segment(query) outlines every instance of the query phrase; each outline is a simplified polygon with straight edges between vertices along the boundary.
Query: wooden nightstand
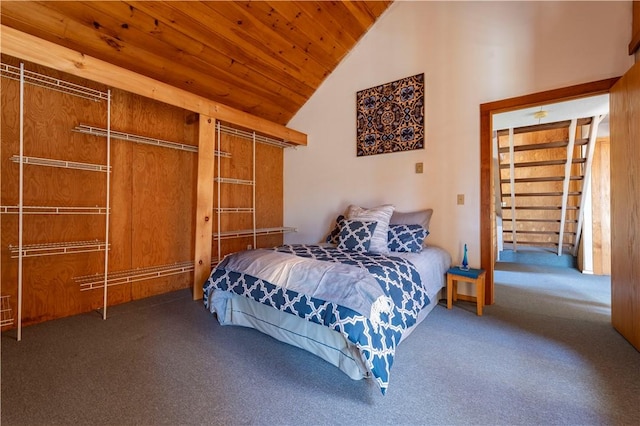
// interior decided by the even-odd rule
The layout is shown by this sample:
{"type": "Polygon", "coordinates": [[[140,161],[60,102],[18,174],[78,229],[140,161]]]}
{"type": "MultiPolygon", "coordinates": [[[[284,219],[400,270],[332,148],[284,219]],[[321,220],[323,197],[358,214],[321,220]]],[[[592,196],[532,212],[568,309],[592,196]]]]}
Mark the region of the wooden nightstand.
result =
{"type": "MultiPolygon", "coordinates": [[[[457,290],[457,282],[460,281],[475,284],[476,294],[477,315],[481,317],[484,304],[485,272],[486,270],[470,268],[467,270],[463,270],[458,267],[452,267],[447,272],[447,309],[452,309],[452,301],[457,301],[458,297],[457,290]]],[[[470,301],[474,299],[469,296],[470,301]]]]}

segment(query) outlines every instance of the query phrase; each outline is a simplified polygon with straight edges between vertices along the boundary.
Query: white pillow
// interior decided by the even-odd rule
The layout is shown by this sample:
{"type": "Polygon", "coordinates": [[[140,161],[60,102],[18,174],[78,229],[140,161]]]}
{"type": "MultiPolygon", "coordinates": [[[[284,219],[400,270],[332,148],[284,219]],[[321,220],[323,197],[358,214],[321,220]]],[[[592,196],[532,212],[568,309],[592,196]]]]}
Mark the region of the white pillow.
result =
{"type": "Polygon", "coordinates": [[[389,253],[388,244],[388,232],[389,222],[395,209],[395,206],[388,204],[368,209],[354,205],[350,205],[347,210],[346,215],[347,219],[356,219],[362,221],[375,221],[378,223],[375,229],[368,252],[385,254],[389,253]]]}

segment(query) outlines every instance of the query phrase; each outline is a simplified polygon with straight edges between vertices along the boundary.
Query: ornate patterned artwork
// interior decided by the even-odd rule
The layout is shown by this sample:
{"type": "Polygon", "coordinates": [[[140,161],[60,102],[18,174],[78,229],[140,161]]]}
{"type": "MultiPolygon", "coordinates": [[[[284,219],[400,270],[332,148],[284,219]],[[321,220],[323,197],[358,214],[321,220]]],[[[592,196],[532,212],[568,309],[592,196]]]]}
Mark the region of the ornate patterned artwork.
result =
{"type": "Polygon", "coordinates": [[[424,74],[419,74],[357,92],[357,156],[363,156],[419,149],[424,148],[424,74]]]}

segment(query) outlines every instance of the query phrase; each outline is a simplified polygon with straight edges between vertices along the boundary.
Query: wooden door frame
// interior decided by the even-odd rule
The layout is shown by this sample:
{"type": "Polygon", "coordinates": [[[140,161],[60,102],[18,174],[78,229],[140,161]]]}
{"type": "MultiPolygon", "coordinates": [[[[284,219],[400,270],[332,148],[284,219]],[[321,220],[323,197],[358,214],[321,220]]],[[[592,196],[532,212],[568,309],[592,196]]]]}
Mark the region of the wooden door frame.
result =
{"type": "Polygon", "coordinates": [[[607,79],[536,93],[480,104],[480,249],[481,267],[486,270],[485,289],[485,304],[494,304],[494,273],[495,257],[494,252],[495,240],[492,223],[495,213],[492,189],[493,170],[492,151],[492,128],[491,119],[493,114],[536,106],[609,93],[612,86],[617,82],[620,77],[607,79]]]}

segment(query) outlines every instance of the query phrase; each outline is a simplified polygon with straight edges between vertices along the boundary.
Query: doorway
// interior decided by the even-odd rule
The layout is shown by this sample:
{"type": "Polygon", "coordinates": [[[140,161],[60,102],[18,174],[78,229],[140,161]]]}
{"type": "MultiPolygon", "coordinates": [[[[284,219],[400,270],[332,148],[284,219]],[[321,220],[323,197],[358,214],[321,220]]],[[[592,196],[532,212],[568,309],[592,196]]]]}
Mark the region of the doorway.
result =
{"type": "Polygon", "coordinates": [[[485,304],[494,304],[494,268],[497,257],[497,246],[494,217],[496,213],[495,198],[492,182],[494,178],[495,168],[493,159],[492,120],[494,114],[502,113],[552,103],[566,101],[608,93],[618,78],[614,78],[558,89],[482,104],[480,106],[480,168],[481,172],[480,193],[480,254],[482,268],[486,270],[485,304]]]}
{"type": "Polygon", "coordinates": [[[497,261],[575,268],[584,274],[610,275],[609,176],[609,94],[593,96],[494,114],[492,124],[495,209],[497,249],[497,261]]]}

